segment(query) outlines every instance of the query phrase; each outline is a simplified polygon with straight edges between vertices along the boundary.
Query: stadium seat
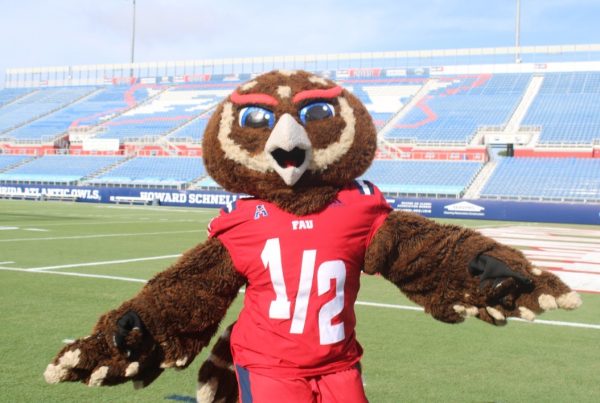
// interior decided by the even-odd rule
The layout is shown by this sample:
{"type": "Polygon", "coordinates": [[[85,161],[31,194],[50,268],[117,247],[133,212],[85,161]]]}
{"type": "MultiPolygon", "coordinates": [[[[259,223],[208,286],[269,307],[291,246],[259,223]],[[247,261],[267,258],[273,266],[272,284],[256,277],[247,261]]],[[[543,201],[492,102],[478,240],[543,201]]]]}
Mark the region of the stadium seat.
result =
{"type": "Polygon", "coordinates": [[[600,159],[568,158],[504,158],[499,163],[489,180],[484,187],[481,193],[482,198],[512,198],[550,200],[588,201],[600,201],[600,159]]]}
{"type": "Polygon", "coordinates": [[[383,192],[400,194],[441,195],[459,197],[469,185],[484,164],[478,162],[448,161],[381,160],[376,160],[362,177],[376,184],[383,192]]]}

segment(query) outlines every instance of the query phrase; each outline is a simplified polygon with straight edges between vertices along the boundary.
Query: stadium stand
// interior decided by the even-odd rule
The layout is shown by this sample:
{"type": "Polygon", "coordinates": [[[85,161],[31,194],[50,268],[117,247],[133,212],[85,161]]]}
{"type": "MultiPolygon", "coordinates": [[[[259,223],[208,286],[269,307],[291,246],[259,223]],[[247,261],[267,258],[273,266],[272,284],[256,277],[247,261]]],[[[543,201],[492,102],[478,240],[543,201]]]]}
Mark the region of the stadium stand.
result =
{"type": "Polygon", "coordinates": [[[201,158],[191,157],[138,157],[129,160],[116,167],[88,180],[87,183],[95,185],[140,186],[180,187],[195,180],[200,177],[205,176],[206,174],[201,158]]]}
{"type": "Polygon", "coordinates": [[[144,87],[115,86],[99,89],[90,96],[48,115],[7,133],[11,137],[16,140],[32,140],[45,138],[53,138],[66,133],[69,128],[79,127],[83,122],[87,126],[97,124],[103,120],[108,119],[122,111],[136,106],[139,101],[143,100],[149,96],[148,88],[144,87]]]}
{"type": "Polygon", "coordinates": [[[99,133],[95,138],[116,138],[122,141],[134,141],[144,138],[154,139],[166,135],[189,122],[216,105],[222,97],[228,94],[231,90],[221,90],[199,89],[193,85],[175,85],[170,87],[165,87],[161,93],[146,103],[130,110],[118,117],[102,124],[99,133]]]}
{"type": "Polygon", "coordinates": [[[47,155],[35,159],[31,161],[0,173],[0,182],[11,183],[36,183],[59,184],[74,183],[104,168],[104,169],[118,162],[124,158],[120,156],[82,156],[60,155],[47,155]]]}
{"type": "Polygon", "coordinates": [[[4,88],[0,90],[0,107],[7,104],[12,102],[19,98],[24,96],[32,92],[32,89],[18,88],[4,88]]]}
{"type": "Polygon", "coordinates": [[[499,163],[481,193],[481,198],[518,199],[526,199],[556,201],[600,202],[600,159],[568,158],[503,158],[499,163]]]}
{"type": "Polygon", "coordinates": [[[422,195],[446,197],[460,197],[482,167],[483,163],[473,162],[420,161],[376,160],[363,176],[362,179],[366,179],[376,184],[384,192],[388,194],[407,195],[422,195]]]}
{"type": "MultiPolygon", "coordinates": [[[[343,86],[364,102],[380,133],[378,159],[362,178],[375,182],[389,196],[457,197],[531,200],[600,203],[600,68],[571,70],[563,64],[559,69],[540,63],[487,69],[482,65],[462,67],[458,70],[430,67],[374,68],[338,67],[321,72],[343,86]],[[515,142],[514,158],[504,158],[489,150],[515,142]]],[[[241,83],[251,79],[254,73],[215,73],[213,72],[176,75],[169,71],[162,76],[140,78],[103,76],[105,71],[101,69],[97,81],[68,86],[40,81],[37,86],[18,78],[16,87],[0,89],[0,183],[47,183],[107,187],[162,188],[218,190],[220,186],[206,175],[200,156],[203,132],[216,104],[241,83]]]]}
{"type": "Polygon", "coordinates": [[[372,117],[375,125],[378,130],[382,128],[395,114],[403,108],[406,104],[419,90],[425,82],[425,78],[396,78],[380,79],[378,78],[354,80],[349,79],[343,80],[339,80],[341,84],[361,100],[365,105],[372,117]]]}
{"type": "Polygon", "coordinates": [[[193,184],[191,188],[198,189],[220,189],[220,185],[210,177],[208,176],[204,178],[203,178],[195,183],[196,184],[193,184]]]}
{"type": "Polygon", "coordinates": [[[28,160],[32,158],[31,156],[23,155],[0,155],[0,172],[11,168],[28,160]]]}
{"type": "Polygon", "coordinates": [[[571,72],[569,73],[550,73],[546,74],[540,90],[523,121],[522,125],[542,126],[539,143],[546,145],[592,145],[594,141],[600,141],[600,84],[600,72],[571,72]]]}
{"type": "Polygon", "coordinates": [[[202,140],[203,134],[209,119],[212,114],[212,111],[210,111],[205,114],[203,114],[197,118],[182,126],[167,136],[168,140],[176,142],[187,142],[194,143],[192,142],[200,143],[202,140]]]}
{"type": "Polygon", "coordinates": [[[46,89],[37,91],[28,96],[16,100],[0,108],[0,133],[0,137],[7,137],[4,132],[27,123],[48,114],[61,109],[96,90],[96,87],[58,87],[60,88],[46,89]]]}
{"type": "Polygon", "coordinates": [[[430,92],[411,110],[401,119],[387,135],[390,140],[409,140],[421,144],[435,143],[448,144],[468,144],[480,126],[501,126],[506,124],[524,92],[530,78],[529,74],[483,74],[474,76],[454,76],[440,78],[436,89],[430,92]]]}

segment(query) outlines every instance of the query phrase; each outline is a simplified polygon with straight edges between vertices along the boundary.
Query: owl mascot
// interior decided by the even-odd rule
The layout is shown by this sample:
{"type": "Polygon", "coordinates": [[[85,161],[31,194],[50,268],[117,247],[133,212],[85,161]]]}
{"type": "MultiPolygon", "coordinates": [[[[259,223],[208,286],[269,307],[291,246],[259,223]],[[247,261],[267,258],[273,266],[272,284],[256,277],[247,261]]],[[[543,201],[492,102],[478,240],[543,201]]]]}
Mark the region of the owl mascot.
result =
{"type": "Polygon", "coordinates": [[[333,82],[304,71],[277,71],[263,74],[242,85],[219,104],[208,125],[203,140],[203,159],[209,174],[227,191],[247,195],[220,212],[210,223],[208,240],[188,251],[170,267],[152,278],[136,296],[101,317],[89,335],[65,346],[43,373],[47,382],[81,381],[91,386],[107,386],[132,381],[136,387],[146,387],[167,368],[186,368],[210,341],[233,300],[244,286],[244,304],[236,323],[225,329],[200,369],[197,397],[200,402],[366,402],[359,367],[362,350],[355,333],[356,318],[354,310],[361,274],[381,275],[437,320],[454,324],[472,316],[494,325],[504,325],[509,316],[533,320],[536,314],[555,308],[573,309],[581,305],[580,297],[554,275],[531,266],[522,253],[467,228],[440,224],[413,213],[393,211],[375,185],[358,179],[372,163],[376,149],[376,130],[366,109],[356,97],[333,82]]]}

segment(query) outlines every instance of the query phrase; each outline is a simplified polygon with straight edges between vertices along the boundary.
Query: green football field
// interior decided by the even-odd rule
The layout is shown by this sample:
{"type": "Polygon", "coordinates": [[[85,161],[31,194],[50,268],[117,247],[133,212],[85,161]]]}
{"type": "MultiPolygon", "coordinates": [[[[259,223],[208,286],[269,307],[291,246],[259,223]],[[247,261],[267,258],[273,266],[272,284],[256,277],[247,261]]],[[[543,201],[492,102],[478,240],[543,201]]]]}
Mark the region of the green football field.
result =
{"type": "MultiPolygon", "coordinates": [[[[148,388],[136,392],[130,384],[108,388],[90,388],[82,384],[47,385],[41,374],[65,341],[87,335],[100,315],[136,294],[146,280],[172,263],[181,252],[206,239],[206,225],[218,210],[123,206],[74,203],[0,200],[0,402],[145,402],[194,401],[197,369],[208,352],[203,352],[185,371],[168,370],[148,388]]],[[[541,316],[537,322],[510,321],[507,327],[496,328],[473,319],[457,326],[437,322],[417,308],[382,278],[363,276],[357,307],[358,337],[365,350],[363,364],[366,393],[372,402],[600,402],[600,294],[583,294],[584,305],[575,312],[553,311],[541,316]]],[[[240,296],[235,302],[223,324],[233,322],[243,302],[240,296]]],[[[515,223],[471,221],[461,224],[481,226],[507,226],[515,223]]]]}

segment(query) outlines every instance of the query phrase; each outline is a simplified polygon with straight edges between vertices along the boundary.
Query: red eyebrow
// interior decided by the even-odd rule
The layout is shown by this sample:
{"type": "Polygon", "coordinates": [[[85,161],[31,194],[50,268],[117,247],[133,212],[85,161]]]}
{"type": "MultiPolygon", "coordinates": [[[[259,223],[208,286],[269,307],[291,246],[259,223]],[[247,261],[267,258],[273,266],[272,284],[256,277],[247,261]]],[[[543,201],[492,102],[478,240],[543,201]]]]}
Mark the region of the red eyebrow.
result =
{"type": "Polygon", "coordinates": [[[250,104],[262,104],[267,105],[274,106],[278,105],[278,101],[273,97],[267,94],[259,93],[243,94],[239,94],[237,91],[232,93],[230,98],[233,103],[241,105],[250,104]]]}
{"type": "Polygon", "coordinates": [[[327,89],[318,89],[301,91],[293,97],[293,102],[297,103],[307,99],[316,98],[314,99],[321,98],[333,98],[338,96],[342,93],[342,88],[338,86],[327,89]]]}

